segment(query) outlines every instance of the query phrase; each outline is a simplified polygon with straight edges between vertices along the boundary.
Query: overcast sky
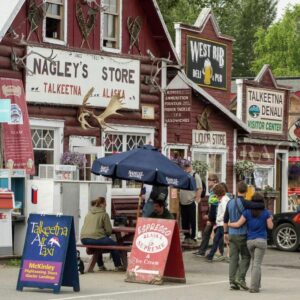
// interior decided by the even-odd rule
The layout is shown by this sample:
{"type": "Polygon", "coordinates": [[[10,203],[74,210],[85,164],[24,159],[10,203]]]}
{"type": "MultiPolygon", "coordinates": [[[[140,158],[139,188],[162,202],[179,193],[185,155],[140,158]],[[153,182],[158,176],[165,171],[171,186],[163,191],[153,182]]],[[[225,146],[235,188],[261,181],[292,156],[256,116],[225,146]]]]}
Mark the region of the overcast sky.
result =
{"type": "Polygon", "coordinates": [[[291,5],[296,4],[300,4],[300,0],[279,0],[278,3],[277,16],[276,20],[277,20],[281,17],[284,12],[286,6],[290,3],[291,5]]]}

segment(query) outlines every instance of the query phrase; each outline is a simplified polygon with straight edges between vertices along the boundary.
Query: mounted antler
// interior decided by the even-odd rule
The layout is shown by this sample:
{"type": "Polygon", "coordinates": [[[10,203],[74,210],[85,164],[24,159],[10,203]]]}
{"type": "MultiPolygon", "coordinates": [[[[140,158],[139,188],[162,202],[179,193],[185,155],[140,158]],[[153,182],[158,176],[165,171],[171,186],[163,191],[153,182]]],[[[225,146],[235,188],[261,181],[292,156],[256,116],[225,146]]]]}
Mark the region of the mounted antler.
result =
{"type": "Polygon", "coordinates": [[[111,115],[116,114],[121,115],[116,111],[120,109],[121,109],[123,104],[121,100],[123,98],[118,95],[113,95],[108,105],[102,114],[98,115],[99,116],[95,115],[93,111],[88,109],[87,106],[89,103],[87,102],[90,96],[93,94],[94,88],[92,87],[87,93],[84,98],[83,101],[82,106],[80,107],[78,119],[83,129],[94,128],[96,128],[90,125],[86,118],[93,118],[98,122],[99,126],[103,128],[110,127],[105,121],[105,119],[111,115]]]}
{"type": "Polygon", "coordinates": [[[96,128],[92,126],[86,121],[86,118],[91,116],[93,112],[92,111],[87,109],[87,105],[90,104],[87,102],[89,98],[93,93],[94,92],[94,88],[92,87],[87,93],[84,98],[83,101],[82,105],[79,110],[79,113],[78,120],[80,123],[82,128],[85,129],[92,128],[96,128]]]}
{"type": "Polygon", "coordinates": [[[12,49],[11,58],[11,62],[13,70],[19,70],[19,68],[24,68],[26,71],[28,75],[33,75],[33,71],[27,68],[25,61],[25,59],[29,56],[33,54],[37,55],[43,58],[51,63],[55,61],[54,60],[56,57],[56,55],[53,55],[53,49],[51,49],[51,54],[47,57],[37,52],[33,51],[31,51],[24,56],[22,57],[18,57],[15,52],[13,48],[12,49]]]}
{"type": "Polygon", "coordinates": [[[160,84],[157,82],[157,78],[159,74],[162,70],[163,68],[174,68],[178,70],[180,70],[184,67],[181,65],[171,65],[170,55],[170,53],[168,58],[158,58],[154,56],[150,49],[148,49],[147,52],[152,62],[150,80],[150,82],[154,88],[159,90],[160,92],[164,92],[161,88],[160,84]],[[166,66],[164,67],[163,67],[162,63],[163,61],[166,62],[166,66]]]}
{"type": "Polygon", "coordinates": [[[108,105],[103,113],[98,116],[97,116],[94,114],[91,115],[97,120],[97,121],[102,128],[104,128],[109,127],[105,121],[105,119],[111,115],[115,114],[119,115],[121,114],[117,113],[117,110],[121,109],[123,104],[121,100],[122,98],[122,97],[118,95],[113,95],[108,105]]]}

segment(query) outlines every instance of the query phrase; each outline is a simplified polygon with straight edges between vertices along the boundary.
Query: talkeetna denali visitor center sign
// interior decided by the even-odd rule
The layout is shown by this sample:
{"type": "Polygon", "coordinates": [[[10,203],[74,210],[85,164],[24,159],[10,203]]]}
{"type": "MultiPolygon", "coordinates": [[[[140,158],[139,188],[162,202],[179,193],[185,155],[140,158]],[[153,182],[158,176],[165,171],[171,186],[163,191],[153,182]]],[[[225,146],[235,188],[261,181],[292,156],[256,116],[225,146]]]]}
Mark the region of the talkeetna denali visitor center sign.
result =
{"type": "Polygon", "coordinates": [[[262,132],[276,134],[283,134],[283,125],[284,103],[285,94],[281,91],[249,87],[249,85],[246,89],[246,99],[247,103],[246,108],[246,122],[249,127],[254,132],[262,132]]]}
{"type": "Polygon", "coordinates": [[[186,66],[186,71],[188,78],[197,84],[201,86],[209,87],[219,89],[227,89],[226,74],[226,57],[227,51],[226,44],[224,44],[205,39],[202,39],[190,36],[187,36],[186,66]]]}

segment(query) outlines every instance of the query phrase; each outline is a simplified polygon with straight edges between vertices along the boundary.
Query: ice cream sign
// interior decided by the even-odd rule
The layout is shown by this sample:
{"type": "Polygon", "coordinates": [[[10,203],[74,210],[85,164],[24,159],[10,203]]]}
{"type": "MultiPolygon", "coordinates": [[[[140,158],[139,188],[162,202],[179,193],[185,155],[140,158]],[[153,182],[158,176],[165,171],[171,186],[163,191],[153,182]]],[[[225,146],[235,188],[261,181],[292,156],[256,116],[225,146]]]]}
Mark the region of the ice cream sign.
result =
{"type": "Polygon", "coordinates": [[[254,132],[261,132],[275,134],[283,134],[283,123],[284,113],[285,97],[285,93],[277,90],[269,90],[260,88],[246,87],[246,122],[249,128],[254,132]]]}
{"type": "Polygon", "coordinates": [[[187,40],[186,59],[186,71],[188,78],[197,84],[202,86],[215,88],[222,89],[227,89],[226,74],[226,67],[227,69],[226,61],[227,49],[225,44],[220,43],[209,40],[197,38],[191,36],[187,36],[187,40]]]}

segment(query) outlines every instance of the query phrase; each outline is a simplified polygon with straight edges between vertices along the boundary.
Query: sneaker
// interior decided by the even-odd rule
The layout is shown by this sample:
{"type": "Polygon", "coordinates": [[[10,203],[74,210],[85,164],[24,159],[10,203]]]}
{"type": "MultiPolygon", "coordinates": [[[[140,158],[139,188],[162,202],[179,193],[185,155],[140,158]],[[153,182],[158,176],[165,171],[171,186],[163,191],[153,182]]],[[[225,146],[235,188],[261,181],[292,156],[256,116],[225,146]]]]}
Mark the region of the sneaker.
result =
{"type": "Polygon", "coordinates": [[[246,282],[241,280],[237,280],[236,282],[239,286],[241,288],[244,290],[249,290],[249,288],[246,284],[246,282]]]}
{"type": "Polygon", "coordinates": [[[107,271],[106,267],[103,265],[104,266],[99,266],[98,270],[101,271],[107,271]]]}
{"type": "Polygon", "coordinates": [[[213,258],[214,261],[220,261],[218,262],[223,261],[226,259],[226,258],[222,255],[215,255],[213,258]]]}
{"type": "Polygon", "coordinates": [[[231,282],[230,285],[230,289],[233,290],[240,290],[240,289],[239,285],[235,282],[231,282]]]}
{"type": "Polygon", "coordinates": [[[249,292],[252,293],[259,293],[259,290],[257,289],[249,289],[249,292]]]}
{"type": "Polygon", "coordinates": [[[205,261],[209,263],[212,263],[213,261],[213,259],[208,257],[207,255],[205,261]]]}
{"type": "Polygon", "coordinates": [[[126,268],[123,266],[117,266],[119,267],[115,267],[114,271],[117,272],[126,272],[126,268]]]}
{"type": "Polygon", "coordinates": [[[192,253],[198,257],[204,258],[207,256],[205,254],[201,253],[199,251],[192,253]]]}

